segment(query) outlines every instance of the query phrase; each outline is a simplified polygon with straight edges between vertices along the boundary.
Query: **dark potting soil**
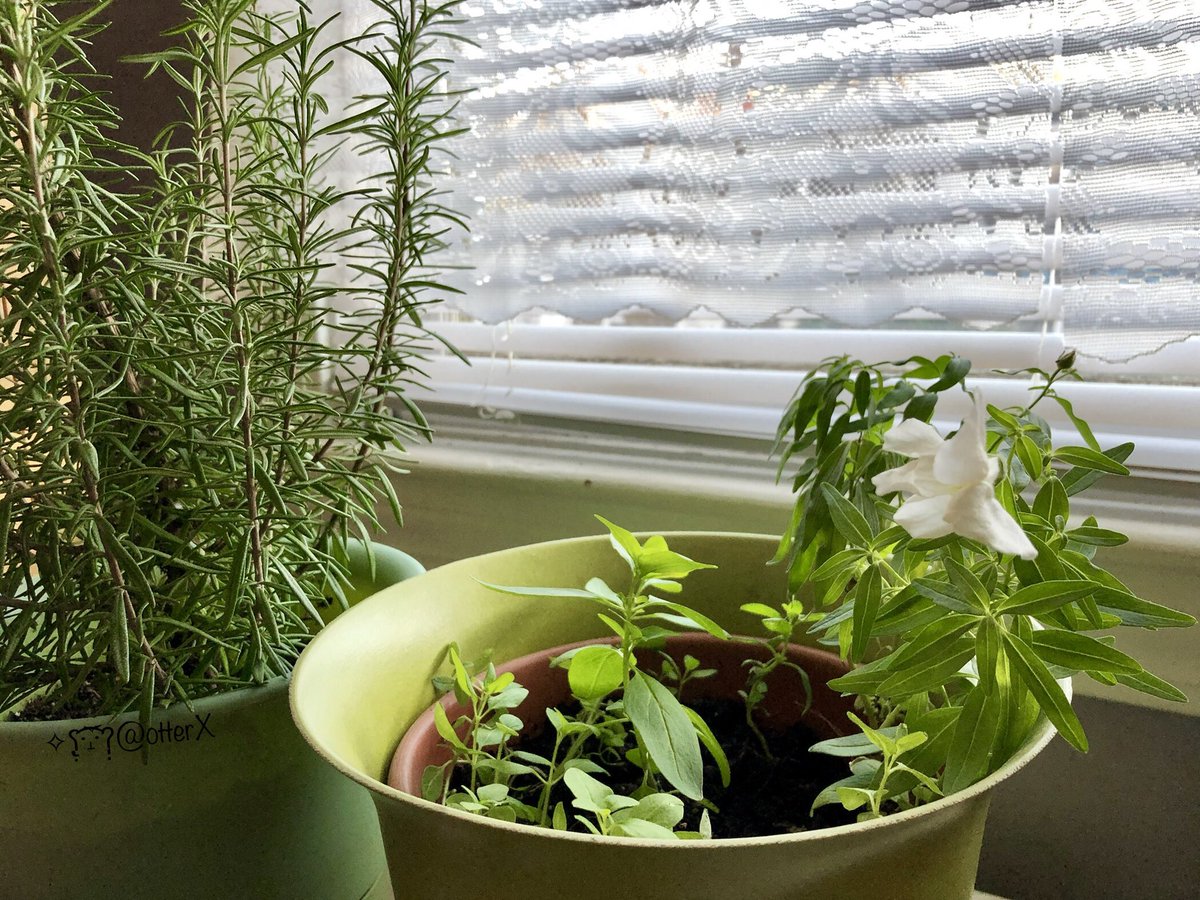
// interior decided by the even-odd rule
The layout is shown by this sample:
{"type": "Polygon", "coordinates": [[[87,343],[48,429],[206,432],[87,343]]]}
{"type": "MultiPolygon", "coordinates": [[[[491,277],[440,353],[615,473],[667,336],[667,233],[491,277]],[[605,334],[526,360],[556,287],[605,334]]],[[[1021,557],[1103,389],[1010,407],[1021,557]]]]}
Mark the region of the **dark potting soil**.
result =
{"type": "MultiPolygon", "coordinates": [[[[729,788],[722,786],[719,771],[705,750],[704,786],[714,838],[741,838],[795,833],[853,823],[856,817],[837,803],[821,807],[811,817],[809,812],[816,796],[830,784],[849,775],[848,760],[809,752],[809,748],[823,738],[802,723],[786,731],[765,733],[773,758],[766,756],[757,737],[746,723],[743,702],[725,699],[697,699],[689,703],[703,718],[713,731],[729,759],[731,777],[729,788]]],[[[623,759],[618,764],[605,764],[607,776],[596,776],[619,794],[631,795],[642,785],[641,769],[623,759]]],[[[554,730],[545,728],[520,742],[519,748],[548,757],[553,751],[554,730]]],[[[697,831],[704,805],[684,798],[686,814],[681,829],[697,831]]],[[[572,830],[586,831],[574,818],[570,792],[560,784],[552,796],[552,803],[564,802],[572,830]]]]}
{"type": "Polygon", "coordinates": [[[97,715],[102,699],[99,693],[89,685],[83,685],[74,698],[62,707],[56,707],[52,701],[44,697],[37,697],[31,700],[10,717],[9,721],[39,722],[78,718],[87,718],[97,715]]]}

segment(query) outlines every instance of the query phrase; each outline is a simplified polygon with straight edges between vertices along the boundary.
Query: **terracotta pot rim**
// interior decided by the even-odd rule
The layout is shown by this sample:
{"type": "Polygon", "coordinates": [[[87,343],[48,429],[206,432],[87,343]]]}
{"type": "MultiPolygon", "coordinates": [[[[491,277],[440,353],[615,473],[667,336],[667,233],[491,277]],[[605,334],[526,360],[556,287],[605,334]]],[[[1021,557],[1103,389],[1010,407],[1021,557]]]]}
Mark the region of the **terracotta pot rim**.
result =
{"type": "MultiPolygon", "coordinates": [[[[403,751],[408,750],[407,756],[419,755],[430,741],[441,741],[432,725],[433,710],[438,704],[448,711],[456,704],[454,692],[449,692],[434,700],[406,730],[393,754],[384,783],[413,797],[420,797],[419,790],[415,793],[412,787],[402,788],[392,784],[391,771],[397,764],[403,751]],[[418,737],[415,733],[419,726],[424,732],[418,737]]],[[[539,650],[494,664],[498,673],[510,671],[518,672],[533,666],[549,667],[550,660],[574,649],[595,645],[617,645],[621,641],[617,636],[610,634],[605,636],[566,643],[539,650]]],[[[732,633],[731,640],[723,640],[703,631],[691,631],[672,634],[666,638],[668,648],[674,643],[700,647],[694,652],[701,653],[704,647],[726,647],[744,643],[749,646],[763,646],[754,637],[732,633]]],[[[840,667],[846,666],[837,655],[824,648],[789,642],[789,656],[794,662],[803,657],[819,656],[840,667]]],[[[838,734],[830,722],[830,730],[838,734]]]]}

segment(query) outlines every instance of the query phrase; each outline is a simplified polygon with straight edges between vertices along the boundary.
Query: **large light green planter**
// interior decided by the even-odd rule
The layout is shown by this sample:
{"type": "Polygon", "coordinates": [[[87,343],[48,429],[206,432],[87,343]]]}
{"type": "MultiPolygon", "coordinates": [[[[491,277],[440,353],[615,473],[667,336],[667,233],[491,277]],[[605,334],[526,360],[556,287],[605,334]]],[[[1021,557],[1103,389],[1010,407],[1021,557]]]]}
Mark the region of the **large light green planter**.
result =
{"type": "MultiPolygon", "coordinates": [[[[0,723],[0,898],[15,900],[133,900],[137,898],[183,900],[350,900],[390,896],[376,819],[367,793],[328,768],[298,735],[288,713],[286,678],[261,687],[241,690],[155,713],[150,729],[143,729],[136,715],[42,723],[0,723]]],[[[359,594],[422,573],[422,566],[404,553],[377,545],[375,581],[367,577],[363,548],[351,553],[359,594]]]]}
{"type": "MultiPolygon", "coordinates": [[[[623,564],[613,555],[606,536],[538,544],[456,562],[384,591],[350,611],[320,634],[302,655],[292,678],[292,711],[302,733],[332,766],[371,791],[380,819],[396,897],[400,900],[512,900],[645,898],[649,900],[757,900],[865,898],[955,900],[972,894],[991,788],[1029,761],[1050,739],[1053,731],[1044,722],[1019,754],[986,780],[944,801],[875,822],[788,836],[701,842],[601,839],[507,824],[453,811],[397,791],[381,782],[401,734],[435,698],[428,680],[440,667],[447,642],[458,641],[468,659],[492,648],[497,661],[603,634],[592,607],[584,601],[529,600],[495,594],[476,582],[577,587],[593,574],[621,584],[623,564]]],[[[776,538],[756,535],[668,534],[672,548],[720,568],[688,577],[686,601],[735,630],[750,630],[754,623],[737,609],[744,602],[780,599],[784,572],[764,565],[775,549],[776,538]]]]}

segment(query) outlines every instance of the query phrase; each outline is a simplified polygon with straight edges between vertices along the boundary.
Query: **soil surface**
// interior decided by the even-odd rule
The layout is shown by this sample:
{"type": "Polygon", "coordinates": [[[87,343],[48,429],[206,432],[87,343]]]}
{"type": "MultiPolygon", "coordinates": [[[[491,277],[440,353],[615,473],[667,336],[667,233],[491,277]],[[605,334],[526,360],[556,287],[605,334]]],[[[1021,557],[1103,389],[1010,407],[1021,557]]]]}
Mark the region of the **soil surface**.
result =
{"type": "MultiPolygon", "coordinates": [[[[780,835],[854,823],[856,817],[838,804],[823,806],[812,816],[808,815],[813,801],[823,788],[850,774],[847,759],[811,753],[807,749],[823,738],[802,724],[781,733],[765,733],[772,756],[764,754],[760,741],[746,723],[743,702],[724,699],[699,699],[688,702],[710,726],[730,761],[731,777],[729,788],[722,787],[719,771],[704,749],[704,782],[713,838],[737,838],[780,835]]],[[[641,784],[641,769],[623,760],[616,764],[605,761],[606,776],[596,776],[620,794],[632,795],[641,784]]],[[[519,743],[518,748],[549,757],[553,749],[553,730],[545,727],[519,743]]],[[[680,829],[697,830],[704,805],[684,798],[686,815],[680,829]]],[[[564,802],[573,830],[586,831],[575,821],[569,791],[560,784],[552,798],[552,803],[564,802]]],[[[454,786],[460,786],[456,776],[454,786]]]]}
{"type": "Polygon", "coordinates": [[[37,697],[31,700],[17,712],[9,716],[9,721],[37,722],[52,721],[77,718],[89,718],[99,715],[99,710],[102,699],[99,693],[89,685],[83,685],[74,698],[64,706],[56,709],[52,701],[44,697],[37,697]]]}

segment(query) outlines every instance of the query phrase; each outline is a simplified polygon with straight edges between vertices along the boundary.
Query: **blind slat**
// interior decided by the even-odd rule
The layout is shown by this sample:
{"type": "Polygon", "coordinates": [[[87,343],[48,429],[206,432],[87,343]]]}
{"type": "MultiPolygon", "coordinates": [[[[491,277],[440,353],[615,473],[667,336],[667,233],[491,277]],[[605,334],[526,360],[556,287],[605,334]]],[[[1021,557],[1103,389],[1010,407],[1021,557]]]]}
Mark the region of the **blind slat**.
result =
{"type": "MultiPolygon", "coordinates": [[[[450,276],[465,293],[456,303],[465,315],[490,323],[549,309],[580,323],[643,315],[669,324],[702,308],[728,323],[744,325],[816,320],[849,329],[934,321],[956,334],[1046,331],[1079,348],[1084,359],[1127,364],[1126,371],[1150,374],[1157,356],[1167,372],[1200,323],[1200,66],[1200,6],[1193,0],[637,0],[474,0],[463,7],[476,47],[457,53],[453,86],[469,90],[458,111],[472,132],[453,142],[448,203],[472,217],[473,235],[450,234],[446,263],[473,267],[450,276]]],[[[348,8],[366,7],[366,0],[340,0],[348,8]]]]}

